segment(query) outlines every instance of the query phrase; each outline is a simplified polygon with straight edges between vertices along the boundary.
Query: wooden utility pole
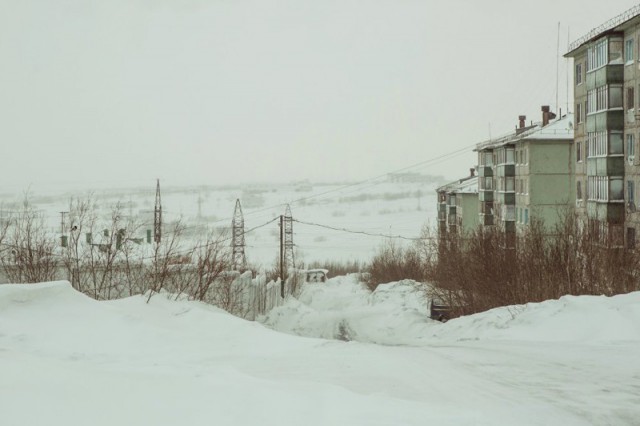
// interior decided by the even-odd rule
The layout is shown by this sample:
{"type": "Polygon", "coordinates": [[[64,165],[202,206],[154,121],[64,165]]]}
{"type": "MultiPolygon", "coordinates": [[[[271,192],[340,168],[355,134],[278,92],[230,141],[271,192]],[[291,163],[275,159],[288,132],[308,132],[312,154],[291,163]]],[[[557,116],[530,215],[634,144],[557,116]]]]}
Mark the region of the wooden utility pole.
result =
{"type": "Polygon", "coordinates": [[[154,217],[154,243],[161,243],[162,225],[162,212],[161,199],[159,179],[157,179],[156,196],[155,200],[154,217]]]}

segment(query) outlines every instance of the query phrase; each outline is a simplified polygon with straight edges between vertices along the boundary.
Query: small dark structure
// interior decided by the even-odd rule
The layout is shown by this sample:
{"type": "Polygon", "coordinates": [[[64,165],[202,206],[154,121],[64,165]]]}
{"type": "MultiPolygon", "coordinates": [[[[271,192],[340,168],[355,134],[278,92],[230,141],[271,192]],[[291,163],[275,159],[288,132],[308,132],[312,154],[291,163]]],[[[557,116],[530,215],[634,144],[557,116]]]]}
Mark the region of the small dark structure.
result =
{"type": "Polygon", "coordinates": [[[439,299],[432,299],[430,303],[430,318],[442,322],[447,322],[451,317],[451,306],[450,306],[439,299]]]}

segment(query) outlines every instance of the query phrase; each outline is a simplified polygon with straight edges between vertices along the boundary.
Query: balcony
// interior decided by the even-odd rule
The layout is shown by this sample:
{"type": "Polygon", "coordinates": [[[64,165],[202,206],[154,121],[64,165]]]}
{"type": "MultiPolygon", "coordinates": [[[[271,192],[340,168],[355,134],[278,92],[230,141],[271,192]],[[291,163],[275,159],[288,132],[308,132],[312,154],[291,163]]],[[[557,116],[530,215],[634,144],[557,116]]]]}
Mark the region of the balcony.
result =
{"type": "Polygon", "coordinates": [[[588,200],[587,203],[587,218],[609,223],[621,223],[624,221],[625,213],[625,207],[624,203],[606,203],[588,200]]]}
{"type": "Polygon", "coordinates": [[[481,165],[479,166],[478,167],[478,176],[482,178],[485,177],[492,177],[493,175],[493,169],[491,165],[481,165]]]}
{"type": "Polygon", "coordinates": [[[621,108],[617,110],[608,110],[602,111],[588,115],[586,121],[586,129],[588,133],[613,130],[624,130],[625,112],[621,108]]]}
{"type": "Polygon", "coordinates": [[[479,199],[479,201],[484,202],[493,202],[494,200],[494,192],[491,190],[481,190],[478,195],[479,199]]]}
{"type": "Polygon", "coordinates": [[[604,85],[620,83],[624,82],[624,66],[621,64],[610,64],[608,65],[593,71],[588,72],[586,76],[586,89],[591,90],[604,85]]]}
{"type": "Polygon", "coordinates": [[[624,157],[620,155],[615,157],[611,156],[603,157],[592,157],[587,159],[587,176],[623,176],[625,168],[624,157]]]}
{"type": "Polygon", "coordinates": [[[515,205],[516,197],[516,196],[515,192],[511,191],[509,192],[499,192],[497,193],[495,201],[501,204],[511,205],[515,205]]]}
{"type": "Polygon", "coordinates": [[[508,177],[515,176],[515,163],[507,163],[505,164],[501,164],[496,167],[496,175],[499,176],[504,176],[508,177]]]}
{"type": "Polygon", "coordinates": [[[438,206],[438,220],[441,221],[445,221],[446,219],[446,211],[447,205],[444,203],[439,203],[438,206]]]}

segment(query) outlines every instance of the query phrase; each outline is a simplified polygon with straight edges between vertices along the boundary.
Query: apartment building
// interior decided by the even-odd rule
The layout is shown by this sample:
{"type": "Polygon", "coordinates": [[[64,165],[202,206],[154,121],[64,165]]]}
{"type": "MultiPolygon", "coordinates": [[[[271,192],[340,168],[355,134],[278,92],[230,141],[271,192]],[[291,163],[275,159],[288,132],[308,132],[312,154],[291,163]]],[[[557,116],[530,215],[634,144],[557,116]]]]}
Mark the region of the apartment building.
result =
{"type": "Polygon", "coordinates": [[[636,89],[640,92],[640,4],[596,28],[573,43],[565,57],[572,58],[574,66],[575,137],[576,178],[575,189],[577,210],[604,244],[613,247],[635,247],[637,230],[640,226],[640,214],[638,210],[637,189],[640,177],[640,158],[636,157],[640,112],[636,89]]]}
{"type": "Polygon", "coordinates": [[[574,170],[573,142],[574,132],[574,114],[567,114],[555,120],[551,120],[552,114],[546,105],[542,109],[543,122],[521,133],[514,143],[515,153],[515,216],[516,228],[521,229],[526,227],[535,219],[544,224],[549,232],[553,232],[555,225],[571,212],[575,203],[574,183],[575,179],[574,170]]]}
{"type": "Polygon", "coordinates": [[[448,232],[472,232],[479,224],[478,217],[478,178],[475,174],[475,169],[471,169],[469,176],[463,178],[439,187],[436,191],[438,195],[438,229],[441,234],[448,232]]]}
{"type": "Polygon", "coordinates": [[[542,121],[526,126],[526,116],[519,116],[519,123],[514,131],[502,137],[477,144],[478,162],[479,221],[484,226],[496,225],[506,232],[508,237],[514,238],[517,230],[529,226],[533,220],[538,220],[551,229],[563,215],[575,203],[573,146],[574,114],[568,114],[557,119],[548,106],[542,106],[542,121]]]}

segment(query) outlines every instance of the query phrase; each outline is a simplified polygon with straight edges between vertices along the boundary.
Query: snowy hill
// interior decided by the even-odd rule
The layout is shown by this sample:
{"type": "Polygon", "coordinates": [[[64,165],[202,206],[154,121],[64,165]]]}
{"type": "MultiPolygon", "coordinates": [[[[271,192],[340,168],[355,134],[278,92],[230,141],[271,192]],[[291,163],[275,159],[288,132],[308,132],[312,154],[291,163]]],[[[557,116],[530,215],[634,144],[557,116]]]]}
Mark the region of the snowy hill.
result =
{"type": "Polygon", "coordinates": [[[354,340],[379,341],[388,345],[302,337],[272,331],[263,325],[238,319],[216,308],[196,302],[174,301],[157,294],[148,305],[142,296],[100,303],[77,293],[65,282],[30,285],[0,285],[0,412],[3,425],[279,425],[587,425],[592,424],[635,425],[640,417],[640,366],[637,356],[640,351],[640,297],[638,293],[610,298],[580,297],[490,312],[440,324],[426,319],[420,295],[410,281],[388,284],[371,295],[350,278],[336,278],[325,286],[306,289],[298,302],[290,300],[263,320],[271,327],[309,336],[324,333],[331,338],[334,325],[345,319],[354,340]]]}

